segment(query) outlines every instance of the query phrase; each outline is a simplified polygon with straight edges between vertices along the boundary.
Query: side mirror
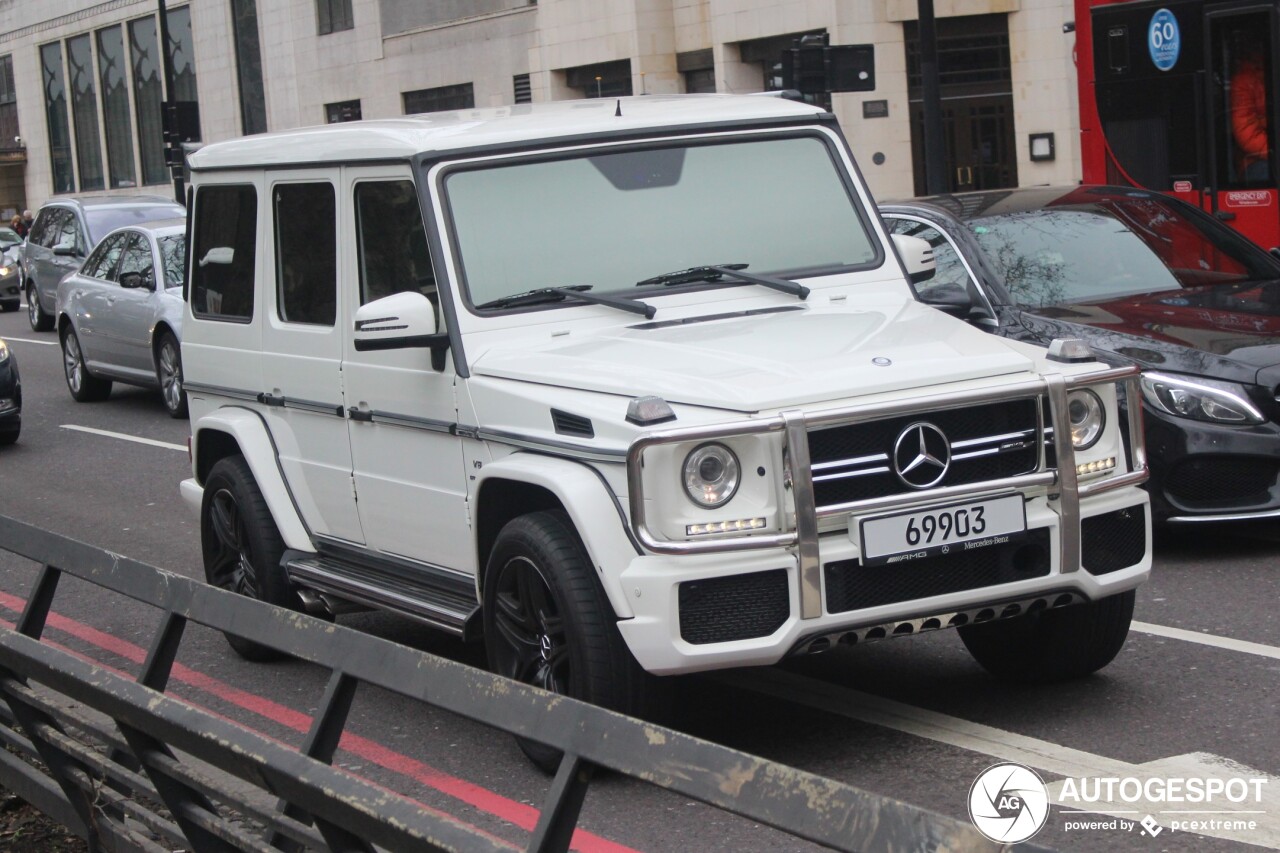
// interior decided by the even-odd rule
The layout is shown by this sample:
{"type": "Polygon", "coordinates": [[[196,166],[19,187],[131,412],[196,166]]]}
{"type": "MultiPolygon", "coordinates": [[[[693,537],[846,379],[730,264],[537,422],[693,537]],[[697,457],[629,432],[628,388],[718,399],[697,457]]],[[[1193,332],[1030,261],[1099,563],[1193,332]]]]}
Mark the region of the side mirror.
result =
{"type": "Polygon", "coordinates": [[[902,234],[892,234],[892,239],[897,250],[903,261],[909,280],[912,284],[919,284],[932,278],[936,271],[936,264],[932,247],[927,241],[921,238],[902,234]]]}
{"type": "Polygon", "coordinates": [[[969,294],[963,286],[952,284],[943,283],[919,292],[919,301],[960,319],[969,319],[973,303],[969,294]]]}
{"type": "Polygon", "coordinates": [[[209,264],[228,265],[232,264],[235,252],[234,247],[222,246],[220,247],[211,247],[206,253],[198,262],[198,266],[203,267],[209,264]]]}
{"type": "Polygon", "coordinates": [[[137,271],[122,273],[119,279],[119,283],[122,288],[134,289],[143,288],[148,290],[153,289],[151,278],[137,271]]]}
{"type": "Polygon", "coordinates": [[[78,254],[74,243],[60,243],[53,247],[53,254],[56,256],[75,256],[78,254]]]}
{"type": "Polygon", "coordinates": [[[435,353],[443,354],[448,345],[448,335],[438,334],[434,307],[429,299],[419,291],[404,291],[366,303],[357,310],[354,319],[354,345],[357,352],[411,348],[429,348],[435,353]]]}

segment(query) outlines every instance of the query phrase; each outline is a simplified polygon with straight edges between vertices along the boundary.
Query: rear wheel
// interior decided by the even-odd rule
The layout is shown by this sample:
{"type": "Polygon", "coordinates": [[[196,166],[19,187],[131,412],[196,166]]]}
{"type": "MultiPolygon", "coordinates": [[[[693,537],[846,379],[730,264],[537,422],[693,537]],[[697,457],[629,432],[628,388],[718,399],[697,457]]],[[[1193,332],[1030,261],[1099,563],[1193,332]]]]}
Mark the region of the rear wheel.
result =
{"type": "Polygon", "coordinates": [[[26,297],[29,323],[33,331],[50,331],[53,327],[53,317],[46,313],[40,305],[36,288],[33,282],[28,282],[26,289],[26,297]]]}
{"type": "Polygon", "coordinates": [[[1010,619],[960,627],[958,631],[964,643],[977,662],[994,675],[1007,680],[1023,682],[1056,682],[1086,676],[1104,667],[1114,659],[1124,644],[1132,618],[1136,593],[1132,590],[1091,602],[1038,612],[1010,619]]]}
{"type": "MultiPolygon", "coordinates": [[[[566,514],[558,512],[537,512],[514,519],[501,530],[487,565],[484,594],[484,632],[490,668],[500,675],[624,713],[642,713],[652,679],[635,662],[617,629],[613,610],[566,514]]],[[[559,750],[522,738],[516,738],[522,750],[541,770],[554,771],[561,757],[559,750]]]]}
{"type": "MultiPolygon", "coordinates": [[[[201,539],[206,580],[211,585],[274,605],[296,610],[302,610],[301,599],[289,583],[281,563],[285,545],[245,457],[237,455],[222,459],[214,465],[205,481],[201,514],[201,539]]],[[[276,660],[286,656],[280,651],[226,632],[226,640],[239,655],[251,661],[276,660]]]]}
{"type": "Polygon", "coordinates": [[[8,431],[0,432],[0,446],[6,446],[14,444],[18,439],[20,435],[20,423],[8,431]]]}
{"type": "Polygon", "coordinates": [[[188,405],[184,389],[180,346],[178,340],[172,333],[164,332],[161,337],[156,350],[156,372],[166,409],[171,417],[177,419],[186,418],[188,414],[188,405]]]}
{"type": "Polygon", "coordinates": [[[92,375],[86,367],[77,336],[73,328],[68,324],[64,330],[61,339],[65,376],[68,388],[73,398],[78,402],[95,402],[104,400],[109,396],[113,382],[92,375]]]}

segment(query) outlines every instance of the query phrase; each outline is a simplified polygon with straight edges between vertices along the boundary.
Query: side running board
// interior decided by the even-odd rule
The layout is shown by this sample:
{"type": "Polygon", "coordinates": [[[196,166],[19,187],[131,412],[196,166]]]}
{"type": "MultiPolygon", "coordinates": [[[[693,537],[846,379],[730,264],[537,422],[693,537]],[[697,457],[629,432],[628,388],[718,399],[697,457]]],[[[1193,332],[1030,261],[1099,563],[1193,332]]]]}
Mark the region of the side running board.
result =
{"type": "Polygon", "coordinates": [[[394,612],[468,640],[478,639],[482,632],[473,578],[436,567],[372,555],[345,548],[324,548],[319,554],[286,550],[282,563],[291,582],[305,589],[332,596],[367,607],[394,612]]]}

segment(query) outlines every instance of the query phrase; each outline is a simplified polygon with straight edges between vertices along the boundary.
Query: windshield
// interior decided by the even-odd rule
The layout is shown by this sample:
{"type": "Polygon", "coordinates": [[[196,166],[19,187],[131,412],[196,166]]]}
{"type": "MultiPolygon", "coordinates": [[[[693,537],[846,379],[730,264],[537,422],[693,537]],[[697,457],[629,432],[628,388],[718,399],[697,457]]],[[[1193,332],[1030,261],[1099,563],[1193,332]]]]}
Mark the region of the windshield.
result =
{"type": "Polygon", "coordinates": [[[828,146],[816,137],[804,137],[662,147],[455,171],[446,178],[445,186],[470,304],[477,305],[539,288],[592,285],[594,291],[634,290],[634,282],[675,270],[713,264],[746,263],[753,274],[867,265],[878,261],[877,250],[828,146]]]}
{"type": "Polygon", "coordinates": [[[147,222],[181,218],[185,216],[185,209],[177,204],[167,205],[153,203],[134,207],[87,208],[84,213],[90,233],[89,238],[94,245],[103,236],[119,227],[147,222]]]}
{"type": "Polygon", "coordinates": [[[184,280],[184,259],[185,235],[181,233],[157,238],[164,274],[165,288],[182,287],[184,280]]]}
{"type": "Polygon", "coordinates": [[[1260,250],[1252,250],[1228,233],[1215,233],[1156,199],[1137,198],[1081,208],[1052,208],[980,218],[969,223],[987,257],[996,268],[1015,303],[1038,307],[1069,302],[1103,301],[1131,294],[1160,292],[1220,284],[1237,284],[1275,279],[1277,269],[1260,250]]]}

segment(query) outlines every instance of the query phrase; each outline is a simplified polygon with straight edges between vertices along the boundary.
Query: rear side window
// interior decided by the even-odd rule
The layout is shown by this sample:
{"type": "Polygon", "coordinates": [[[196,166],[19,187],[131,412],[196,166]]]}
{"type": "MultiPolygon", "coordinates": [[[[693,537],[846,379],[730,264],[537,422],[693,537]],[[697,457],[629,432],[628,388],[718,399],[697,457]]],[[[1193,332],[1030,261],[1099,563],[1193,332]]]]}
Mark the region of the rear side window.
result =
{"type": "Polygon", "coordinates": [[[256,226],[257,204],[256,189],[251,186],[202,186],[196,196],[192,261],[191,301],[193,314],[203,319],[247,322],[253,317],[255,294],[256,226]]]}
{"type": "Polygon", "coordinates": [[[278,184],[274,190],[274,225],[276,249],[276,284],[280,319],[289,322],[333,326],[336,318],[336,205],[334,188],[328,183],[278,184]]]}

